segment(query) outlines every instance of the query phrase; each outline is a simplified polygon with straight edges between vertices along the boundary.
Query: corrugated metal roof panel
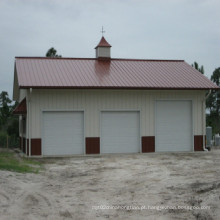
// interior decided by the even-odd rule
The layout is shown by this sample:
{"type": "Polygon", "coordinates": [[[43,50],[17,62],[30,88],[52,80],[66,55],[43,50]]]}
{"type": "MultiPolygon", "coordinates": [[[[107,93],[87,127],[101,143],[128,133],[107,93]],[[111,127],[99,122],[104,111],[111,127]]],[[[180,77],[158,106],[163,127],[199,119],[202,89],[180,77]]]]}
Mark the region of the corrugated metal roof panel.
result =
{"type": "Polygon", "coordinates": [[[182,60],[178,61],[174,60],[143,60],[121,59],[112,59],[108,61],[85,58],[46,58],[16,57],[16,68],[18,76],[18,83],[21,88],[72,88],[113,88],[158,89],[216,89],[220,88],[217,86],[206,77],[182,60]]]}

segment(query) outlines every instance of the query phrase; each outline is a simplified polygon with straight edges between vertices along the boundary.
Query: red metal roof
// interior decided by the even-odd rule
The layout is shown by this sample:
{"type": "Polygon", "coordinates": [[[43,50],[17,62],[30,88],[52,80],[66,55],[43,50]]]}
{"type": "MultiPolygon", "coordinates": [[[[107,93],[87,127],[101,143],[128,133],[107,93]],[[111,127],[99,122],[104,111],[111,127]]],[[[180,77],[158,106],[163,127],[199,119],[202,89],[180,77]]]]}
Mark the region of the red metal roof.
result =
{"type": "Polygon", "coordinates": [[[96,49],[98,47],[111,47],[111,46],[106,40],[104,37],[102,37],[99,43],[95,48],[96,49]]]}
{"type": "Polygon", "coordinates": [[[18,87],[23,88],[89,88],[128,89],[219,89],[219,87],[217,86],[206,77],[182,60],[145,60],[123,59],[112,59],[108,61],[86,58],[64,58],[16,57],[15,66],[18,78],[18,87]]]}
{"type": "Polygon", "coordinates": [[[24,98],[15,109],[14,108],[13,114],[18,114],[19,115],[23,114],[23,115],[27,113],[26,98],[24,98]]]}

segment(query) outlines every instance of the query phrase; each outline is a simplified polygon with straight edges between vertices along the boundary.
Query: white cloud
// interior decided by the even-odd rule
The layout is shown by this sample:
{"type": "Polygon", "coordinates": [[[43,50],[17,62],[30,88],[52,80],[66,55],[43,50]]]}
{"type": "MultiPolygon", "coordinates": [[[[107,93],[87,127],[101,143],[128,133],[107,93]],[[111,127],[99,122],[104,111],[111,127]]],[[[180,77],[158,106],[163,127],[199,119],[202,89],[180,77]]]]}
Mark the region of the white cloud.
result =
{"type": "Polygon", "coordinates": [[[44,56],[47,50],[52,46],[56,48],[60,55],[70,57],[94,57],[95,52],[94,48],[99,41],[101,36],[101,26],[103,25],[106,31],[105,35],[107,39],[112,46],[112,56],[122,58],[170,59],[184,59],[191,64],[196,60],[200,65],[204,65],[206,73],[209,77],[216,67],[220,66],[219,60],[220,54],[220,16],[219,12],[220,4],[219,0],[202,0],[198,1],[188,0],[149,0],[145,1],[137,0],[113,0],[109,1],[97,0],[36,0],[1,0],[0,3],[0,46],[1,50],[0,59],[0,90],[7,90],[12,95],[14,59],[15,56],[44,56]]]}

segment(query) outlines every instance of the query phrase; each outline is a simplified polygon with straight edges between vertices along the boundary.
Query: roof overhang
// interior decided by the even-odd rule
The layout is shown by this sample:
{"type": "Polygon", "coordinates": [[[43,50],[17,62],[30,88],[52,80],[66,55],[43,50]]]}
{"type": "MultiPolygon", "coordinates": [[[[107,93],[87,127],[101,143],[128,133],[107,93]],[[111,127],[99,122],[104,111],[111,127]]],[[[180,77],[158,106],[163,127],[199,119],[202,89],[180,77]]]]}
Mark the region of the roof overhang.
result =
{"type": "Polygon", "coordinates": [[[26,115],[27,114],[27,110],[26,99],[25,97],[18,105],[14,110],[13,113],[15,115],[26,115]]]}
{"type": "Polygon", "coordinates": [[[36,89],[78,89],[94,89],[99,90],[103,89],[110,90],[220,90],[220,87],[216,88],[208,88],[200,87],[202,88],[184,87],[124,87],[100,86],[73,86],[75,87],[71,86],[21,86],[18,88],[23,89],[31,89],[29,88],[36,89]]]}

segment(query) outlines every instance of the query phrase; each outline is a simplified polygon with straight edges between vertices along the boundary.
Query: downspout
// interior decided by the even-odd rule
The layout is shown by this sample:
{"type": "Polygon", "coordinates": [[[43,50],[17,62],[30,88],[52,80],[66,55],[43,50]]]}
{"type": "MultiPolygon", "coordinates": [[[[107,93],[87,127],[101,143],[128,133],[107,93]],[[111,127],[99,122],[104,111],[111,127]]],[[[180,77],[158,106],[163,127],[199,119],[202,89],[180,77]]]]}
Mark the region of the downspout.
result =
{"type": "Polygon", "coordinates": [[[30,88],[30,92],[28,102],[29,115],[28,116],[28,121],[29,127],[28,125],[29,131],[28,130],[29,144],[29,156],[31,156],[31,125],[32,127],[31,122],[31,107],[30,109],[31,104],[30,106],[31,100],[32,88],[30,88]]]}
{"type": "Polygon", "coordinates": [[[20,146],[22,151],[22,153],[24,149],[23,148],[23,126],[24,128],[23,122],[24,124],[23,119],[23,115],[21,115],[21,119],[19,125],[20,125],[21,139],[21,144],[20,142],[21,146],[20,146]]]}
{"type": "Polygon", "coordinates": [[[203,109],[203,112],[202,110],[203,114],[202,126],[203,132],[202,131],[203,135],[203,150],[207,152],[209,151],[206,149],[205,142],[205,134],[206,136],[204,126],[204,124],[206,116],[204,119],[204,117],[206,114],[205,103],[207,99],[210,95],[211,94],[211,90],[210,88],[209,92],[205,97],[203,101],[203,107],[202,105],[203,109]]]}

